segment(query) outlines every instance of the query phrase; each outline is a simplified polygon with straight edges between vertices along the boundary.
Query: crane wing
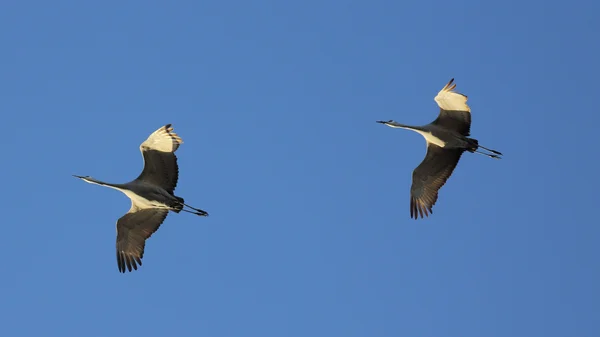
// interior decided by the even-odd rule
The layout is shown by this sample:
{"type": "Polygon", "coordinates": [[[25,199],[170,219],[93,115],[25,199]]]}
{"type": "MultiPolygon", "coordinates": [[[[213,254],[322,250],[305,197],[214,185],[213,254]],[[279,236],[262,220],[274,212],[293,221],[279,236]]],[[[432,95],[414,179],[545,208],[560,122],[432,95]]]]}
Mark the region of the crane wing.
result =
{"type": "Polygon", "coordinates": [[[445,149],[433,144],[429,143],[427,149],[426,156],[422,162],[413,172],[411,191],[410,210],[411,218],[417,219],[419,215],[423,219],[423,214],[427,216],[432,213],[432,208],[437,201],[439,189],[444,185],[457,165],[464,150],[462,149],[445,149]]]}
{"type": "Polygon", "coordinates": [[[440,108],[440,112],[437,119],[431,124],[436,124],[444,127],[448,129],[454,130],[465,136],[469,136],[470,134],[471,117],[470,108],[467,104],[467,96],[454,91],[457,85],[453,83],[455,79],[451,79],[437,95],[434,99],[440,108]]]}
{"type": "Polygon", "coordinates": [[[171,124],[167,124],[154,132],[141,144],[140,149],[144,159],[144,169],[137,179],[142,180],[161,187],[170,193],[173,194],[178,181],[178,170],[177,157],[174,153],[183,142],[181,138],[174,132],[171,124]]]}
{"type": "Polygon", "coordinates": [[[128,213],[126,214],[117,221],[117,239],[116,244],[118,268],[120,272],[124,273],[128,269],[131,273],[132,269],[137,270],[138,266],[142,266],[142,260],[144,253],[145,243],[146,239],[150,238],[154,232],[156,232],[165,219],[168,214],[168,210],[164,209],[152,208],[139,209],[132,201],[132,206],[128,213]]]}

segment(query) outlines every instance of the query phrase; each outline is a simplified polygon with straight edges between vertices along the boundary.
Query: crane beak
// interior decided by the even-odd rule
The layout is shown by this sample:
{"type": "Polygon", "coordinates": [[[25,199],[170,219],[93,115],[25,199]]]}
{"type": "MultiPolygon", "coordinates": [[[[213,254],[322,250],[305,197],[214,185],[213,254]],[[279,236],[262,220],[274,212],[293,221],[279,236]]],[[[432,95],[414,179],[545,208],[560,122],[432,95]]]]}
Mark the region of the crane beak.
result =
{"type": "Polygon", "coordinates": [[[391,122],[393,121],[391,120],[387,121],[375,121],[378,123],[384,124],[386,125],[390,123],[391,122]]]}
{"type": "Polygon", "coordinates": [[[74,177],[82,179],[85,178],[83,176],[73,175],[74,177]]]}

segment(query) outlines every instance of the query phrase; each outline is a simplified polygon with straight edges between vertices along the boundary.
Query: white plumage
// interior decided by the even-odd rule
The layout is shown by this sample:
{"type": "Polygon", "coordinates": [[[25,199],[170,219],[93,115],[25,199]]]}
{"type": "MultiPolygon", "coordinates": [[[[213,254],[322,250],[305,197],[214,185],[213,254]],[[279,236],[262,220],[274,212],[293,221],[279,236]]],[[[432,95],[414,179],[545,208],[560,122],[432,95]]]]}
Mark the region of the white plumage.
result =
{"type": "Polygon", "coordinates": [[[74,176],[87,182],[115,189],[124,193],[131,201],[131,206],[129,211],[117,221],[117,241],[116,245],[118,266],[120,272],[136,270],[141,265],[145,247],[145,242],[158,229],[165,219],[169,211],[178,212],[183,211],[202,216],[208,216],[207,212],[190,206],[184,203],[184,199],[173,194],[178,181],[178,167],[175,152],[184,141],[173,131],[170,123],[153,132],[140,146],[140,150],[144,159],[144,168],[141,174],[134,180],[125,184],[113,184],[100,181],[88,176],[74,176]],[[183,208],[188,206],[192,211],[183,208]]]}
{"type": "Polygon", "coordinates": [[[452,78],[438,93],[434,99],[440,108],[438,118],[429,124],[421,126],[411,126],[398,123],[392,120],[378,122],[394,128],[402,128],[412,130],[422,135],[426,139],[427,151],[426,156],[419,166],[413,171],[410,201],[410,216],[416,219],[430,214],[438,198],[438,191],[446,182],[459,162],[461,155],[466,151],[483,154],[491,158],[501,159],[502,153],[489,149],[480,145],[476,139],[470,138],[471,114],[470,108],[467,104],[467,96],[453,91],[456,87],[452,78]],[[484,149],[492,153],[479,152],[479,148],[484,149]]]}

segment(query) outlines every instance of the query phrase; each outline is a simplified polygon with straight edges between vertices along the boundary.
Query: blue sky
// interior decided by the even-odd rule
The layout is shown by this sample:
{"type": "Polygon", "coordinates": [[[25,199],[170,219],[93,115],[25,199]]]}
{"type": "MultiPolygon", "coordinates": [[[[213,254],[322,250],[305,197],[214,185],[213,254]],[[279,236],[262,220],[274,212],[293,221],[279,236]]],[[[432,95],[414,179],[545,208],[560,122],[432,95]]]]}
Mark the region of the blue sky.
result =
{"type": "Polygon", "coordinates": [[[597,1],[512,1],[307,1],[262,1],[96,2],[56,1],[4,2],[0,7],[0,109],[4,126],[3,192],[0,196],[3,213],[0,336],[276,336],[465,337],[596,336],[600,314],[599,224],[595,211],[598,206],[598,84],[600,51],[597,1]],[[143,165],[138,146],[155,129],[170,122],[185,142],[179,150],[180,177],[176,195],[211,214],[208,218],[172,213],[147,244],[143,268],[133,273],[119,274],[115,258],[115,221],[131,207],[125,195],[76,180],[70,174],[89,175],[106,181],[125,182],[137,177],[143,165]],[[408,124],[429,124],[438,114],[433,97],[452,76],[473,110],[472,136],[506,155],[500,162],[467,153],[444,188],[431,218],[415,221],[409,218],[409,194],[412,171],[425,156],[425,141],[415,133],[387,128],[374,121],[392,119],[408,124]]]}

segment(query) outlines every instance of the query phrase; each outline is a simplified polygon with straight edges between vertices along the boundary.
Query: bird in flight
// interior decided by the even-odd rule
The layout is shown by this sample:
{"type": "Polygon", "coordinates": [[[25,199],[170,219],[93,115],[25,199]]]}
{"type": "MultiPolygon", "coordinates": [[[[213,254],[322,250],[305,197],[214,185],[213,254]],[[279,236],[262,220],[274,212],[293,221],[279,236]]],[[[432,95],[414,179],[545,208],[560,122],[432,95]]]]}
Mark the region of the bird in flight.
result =
{"type": "Polygon", "coordinates": [[[376,122],[395,128],[401,128],[415,131],[423,136],[427,144],[426,156],[419,166],[413,171],[410,201],[410,217],[415,219],[429,215],[438,198],[438,191],[446,182],[453,172],[459,161],[464,151],[481,154],[496,159],[501,159],[502,153],[479,145],[478,140],[470,138],[471,114],[470,107],[466,104],[468,97],[453,90],[457,87],[452,78],[434,98],[440,109],[437,119],[429,124],[421,126],[411,126],[398,123],[392,120],[376,122]],[[482,152],[480,148],[490,153],[482,152]]]}
{"type": "Polygon", "coordinates": [[[169,211],[178,213],[182,211],[202,216],[208,216],[207,212],[190,206],[184,203],[184,199],[173,194],[178,181],[178,166],[175,152],[183,141],[173,130],[170,123],[153,132],[139,147],[144,160],[144,168],[140,175],[133,181],[123,184],[114,184],[101,181],[88,176],[74,176],[88,183],[95,184],[119,190],[131,199],[131,209],[117,221],[116,227],[117,231],[116,253],[118,268],[120,272],[136,270],[141,266],[146,240],[156,232],[167,216],[169,211]],[[185,209],[185,205],[192,210],[185,209]]]}

